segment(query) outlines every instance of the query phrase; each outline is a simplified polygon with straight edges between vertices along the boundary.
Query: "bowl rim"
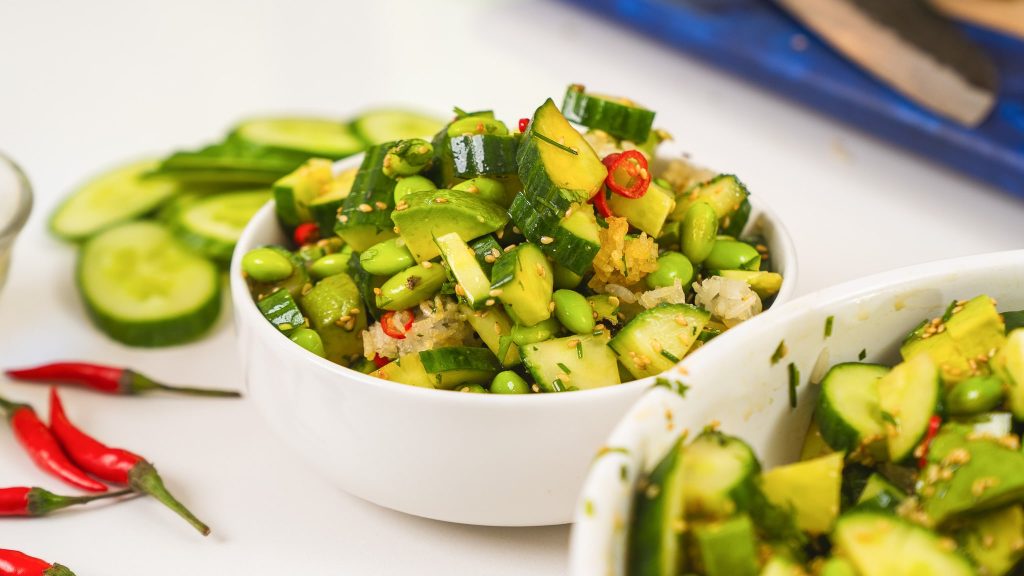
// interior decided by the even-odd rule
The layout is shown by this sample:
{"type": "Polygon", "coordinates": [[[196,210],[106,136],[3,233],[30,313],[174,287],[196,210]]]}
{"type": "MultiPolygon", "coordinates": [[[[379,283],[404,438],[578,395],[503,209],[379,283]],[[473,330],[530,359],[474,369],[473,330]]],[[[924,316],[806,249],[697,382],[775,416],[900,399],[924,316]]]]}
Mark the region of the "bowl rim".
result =
{"type": "Polygon", "coordinates": [[[33,192],[30,182],[22,168],[4,152],[0,151],[0,170],[6,170],[14,177],[17,197],[14,212],[9,220],[0,220],[0,241],[7,240],[17,235],[26,223],[33,207],[33,192]]]}
{"type": "MultiPolygon", "coordinates": [[[[288,354],[301,354],[303,358],[295,357],[298,362],[304,359],[342,379],[349,379],[365,385],[370,385],[385,393],[421,395],[424,399],[448,399],[447,401],[469,403],[485,402],[489,405],[544,402],[555,405],[564,402],[579,402],[581,397],[596,399],[621,395],[634,396],[638,389],[650,387],[658,378],[670,373],[680,364],[689,362],[690,355],[662,374],[606,387],[574,391],[570,394],[489,395],[475,394],[438,394],[447,391],[410,386],[396,386],[392,383],[335,363],[311,353],[299,346],[290,345],[281,347],[289,349],[288,354]]],[[[272,217],[276,202],[272,198],[249,221],[239,239],[233,252],[230,267],[230,290],[236,317],[243,314],[258,321],[245,324],[257,324],[262,337],[267,338],[282,335],[262,318],[241,275],[240,263],[245,252],[258,245],[255,240],[257,225],[272,217]]],[[[730,332],[760,318],[772,315],[789,301],[796,289],[798,273],[798,262],[795,245],[788,229],[775,211],[757,196],[750,194],[750,200],[754,213],[758,213],[772,223],[774,237],[772,243],[778,250],[773,250],[773,256],[778,253],[776,262],[781,262],[786,271],[781,288],[770,308],[730,330],[730,332]]],[[[336,162],[334,166],[335,173],[358,166],[365,153],[360,153],[336,162]]],[[[659,159],[669,157],[665,154],[658,154],[659,159]]]]}

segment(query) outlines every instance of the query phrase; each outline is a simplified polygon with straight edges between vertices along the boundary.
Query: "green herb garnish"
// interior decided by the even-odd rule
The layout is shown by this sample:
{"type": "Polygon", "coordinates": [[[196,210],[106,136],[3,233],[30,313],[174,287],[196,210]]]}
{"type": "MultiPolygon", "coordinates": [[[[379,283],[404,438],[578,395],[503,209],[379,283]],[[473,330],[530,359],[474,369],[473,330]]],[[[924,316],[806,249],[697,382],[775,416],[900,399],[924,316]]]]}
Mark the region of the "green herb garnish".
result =
{"type": "Polygon", "coordinates": [[[797,387],[799,386],[800,374],[798,367],[792,362],[788,363],[789,383],[789,402],[791,408],[796,408],[797,404],[797,387]]]}
{"type": "Polygon", "coordinates": [[[832,334],[833,325],[834,321],[834,316],[828,316],[825,322],[824,335],[825,338],[829,338],[832,334]]]}
{"type": "Polygon", "coordinates": [[[583,351],[582,342],[578,340],[577,340],[576,344],[575,348],[576,346],[577,355],[579,359],[583,359],[584,355],[583,351]]]}
{"type": "Polygon", "coordinates": [[[788,350],[783,339],[779,344],[771,357],[771,364],[774,365],[776,364],[788,354],[788,350]]]}
{"type": "Polygon", "coordinates": [[[571,371],[564,363],[558,362],[557,365],[565,374],[571,374],[571,371]]]}
{"type": "Polygon", "coordinates": [[[531,131],[531,134],[535,137],[564,151],[578,156],[579,152],[570,147],[560,143],[536,131],[531,131]]]}
{"type": "Polygon", "coordinates": [[[867,353],[866,349],[862,349],[859,354],[858,357],[859,360],[862,361],[866,358],[867,354],[867,353]]]}
{"type": "Polygon", "coordinates": [[[662,350],[660,353],[662,356],[671,361],[677,363],[681,360],[679,358],[670,352],[666,350],[662,350]]]}

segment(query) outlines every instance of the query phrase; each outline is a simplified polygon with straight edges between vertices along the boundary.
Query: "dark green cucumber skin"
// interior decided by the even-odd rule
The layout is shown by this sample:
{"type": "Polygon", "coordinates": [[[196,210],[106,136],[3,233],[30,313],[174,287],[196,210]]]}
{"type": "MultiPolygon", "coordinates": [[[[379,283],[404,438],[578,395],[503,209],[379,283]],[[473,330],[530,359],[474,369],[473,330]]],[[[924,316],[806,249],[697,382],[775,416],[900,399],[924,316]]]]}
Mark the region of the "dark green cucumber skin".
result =
{"type": "Polygon", "coordinates": [[[339,235],[347,229],[366,226],[371,226],[379,230],[390,230],[393,226],[390,216],[394,208],[394,188],[397,181],[384,175],[383,164],[387,152],[396,142],[389,142],[368,149],[353,182],[352,189],[337,212],[337,218],[334,229],[339,235]],[[373,208],[370,212],[359,211],[359,205],[367,204],[373,208]],[[376,202],[382,202],[386,205],[384,209],[377,208],[376,202]]]}
{"type": "Polygon", "coordinates": [[[493,265],[489,274],[492,289],[497,289],[511,282],[515,279],[515,274],[518,263],[518,248],[507,252],[503,251],[493,265]]]}
{"type": "Polygon", "coordinates": [[[344,199],[337,199],[316,203],[312,203],[307,206],[313,219],[321,231],[325,231],[325,234],[334,229],[338,218],[338,213],[344,203],[344,199]]]}
{"type": "Polygon", "coordinates": [[[257,306],[265,318],[273,325],[283,332],[287,332],[291,330],[305,325],[305,318],[300,310],[298,305],[287,290],[281,289],[257,301],[257,306]]]}
{"type": "Polygon", "coordinates": [[[517,174],[516,156],[519,142],[517,136],[508,135],[475,134],[454,137],[450,137],[447,144],[452,163],[452,169],[455,177],[467,179],[482,176],[497,177],[517,174]]]}
{"type": "Polygon", "coordinates": [[[359,253],[353,252],[348,263],[348,273],[359,289],[360,297],[364,308],[373,319],[378,320],[384,312],[376,304],[376,296],[373,290],[381,287],[387,278],[373,275],[363,269],[360,260],[359,253]]]}
{"type": "Polygon", "coordinates": [[[234,247],[220,240],[214,240],[192,232],[186,227],[175,222],[169,226],[179,241],[193,251],[213,261],[222,268],[226,268],[230,263],[234,247]]]}
{"type": "Polygon", "coordinates": [[[423,351],[418,354],[426,372],[434,374],[455,370],[468,370],[491,371],[497,372],[503,369],[494,354],[486,348],[466,347],[449,347],[423,351]]]}
{"type": "Polygon", "coordinates": [[[499,257],[502,252],[502,247],[493,235],[488,234],[469,243],[469,245],[474,251],[475,257],[485,274],[490,278],[494,261],[489,262],[484,258],[489,254],[493,255],[493,250],[498,250],[499,257]]]}
{"type": "Polygon", "coordinates": [[[643,144],[648,139],[656,112],[645,109],[614,102],[589,95],[577,88],[570,87],[566,93],[561,110],[567,120],[595,129],[602,130],[617,138],[643,144]]]}
{"type": "Polygon", "coordinates": [[[176,152],[164,159],[154,173],[171,176],[186,182],[208,182],[235,183],[241,185],[271,185],[277,180],[291,172],[299,166],[307,159],[308,155],[285,151],[268,149],[230,138],[223,143],[211,145],[195,151],[182,151],[176,152]]]}
{"type": "Polygon", "coordinates": [[[748,195],[740,205],[740,207],[732,214],[722,220],[727,220],[727,224],[722,228],[721,233],[735,238],[739,238],[745,228],[750,216],[751,210],[751,206],[748,195]]]}
{"type": "Polygon", "coordinates": [[[662,535],[668,530],[675,530],[675,519],[682,520],[682,510],[668,510],[669,492],[677,485],[676,476],[681,473],[681,455],[684,450],[683,446],[684,438],[680,438],[650,474],[648,485],[658,485],[659,489],[655,498],[649,498],[646,490],[638,490],[635,496],[633,518],[628,536],[627,557],[627,573],[631,576],[660,576],[685,572],[685,556],[680,542],[675,555],[671,554],[661,544],[662,535]]]}

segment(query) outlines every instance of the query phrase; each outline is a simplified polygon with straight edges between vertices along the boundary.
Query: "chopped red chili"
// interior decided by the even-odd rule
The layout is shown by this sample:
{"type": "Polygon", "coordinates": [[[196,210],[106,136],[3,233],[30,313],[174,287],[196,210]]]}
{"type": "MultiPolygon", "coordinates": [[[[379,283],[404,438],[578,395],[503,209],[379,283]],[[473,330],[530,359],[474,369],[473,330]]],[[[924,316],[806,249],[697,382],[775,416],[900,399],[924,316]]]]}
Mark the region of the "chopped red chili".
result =
{"type": "Polygon", "coordinates": [[[633,199],[642,197],[647,191],[652,178],[649,169],[647,159],[638,150],[628,150],[621,153],[611,153],[601,161],[609,171],[605,181],[606,185],[611,191],[624,197],[633,199]]]}
{"type": "Polygon", "coordinates": [[[606,219],[614,216],[614,215],[607,203],[606,193],[606,189],[602,186],[598,191],[588,202],[595,206],[599,215],[606,219]]]}
{"type": "Polygon", "coordinates": [[[941,426],[942,421],[941,417],[937,415],[933,415],[929,421],[928,429],[921,445],[922,448],[918,463],[920,468],[924,468],[927,463],[927,458],[931,443],[937,434],[941,426]]]}
{"type": "Polygon", "coordinates": [[[528,128],[530,122],[530,118],[521,118],[518,123],[518,128],[521,133],[525,132],[528,128]]]}
{"type": "Polygon", "coordinates": [[[411,328],[415,317],[411,311],[407,310],[389,311],[383,314],[380,321],[383,332],[390,337],[397,339],[405,339],[407,334],[411,328]]]}
{"type": "Polygon", "coordinates": [[[299,225],[295,230],[293,234],[293,238],[297,246],[302,246],[316,242],[320,237],[318,225],[314,222],[307,222],[299,225]]]}
{"type": "Polygon", "coordinates": [[[384,357],[380,355],[375,353],[373,360],[376,367],[380,368],[388,364],[392,361],[390,358],[384,357]]]}

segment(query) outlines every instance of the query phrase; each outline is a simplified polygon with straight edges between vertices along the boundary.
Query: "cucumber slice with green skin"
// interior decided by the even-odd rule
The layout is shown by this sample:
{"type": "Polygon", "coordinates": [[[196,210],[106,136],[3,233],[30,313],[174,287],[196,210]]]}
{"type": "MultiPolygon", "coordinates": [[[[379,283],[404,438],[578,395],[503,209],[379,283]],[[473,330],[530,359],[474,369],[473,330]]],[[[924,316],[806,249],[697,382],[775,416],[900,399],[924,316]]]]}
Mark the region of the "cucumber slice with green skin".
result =
{"type": "Polygon", "coordinates": [[[334,231],[359,253],[379,242],[395,237],[391,216],[395,205],[393,193],[396,181],[384,175],[383,165],[387,152],[395,142],[388,142],[368,149],[352,184],[351,189],[338,213],[334,231]]]}
{"type": "Polygon", "coordinates": [[[255,118],[243,121],[234,128],[230,137],[258,147],[334,159],[338,159],[361,152],[367,144],[352,132],[346,124],[329,119],[306,117],[294,117],[292,118],[255,118]]]}
{"type": "Polygon", "coordinates": [[[833,536],[834,552],[850,561],[862,576],[971,576],[976,573],[967,560],[944,545],[942,537],[936,533],[886,513],[863,511],[846,513],[839,519],[833,536]]]}
{"type": "Polygon", "coordinates": [[[358,168],[354,168],[344,171],[331,180],[329,184],[322,188],[318,194],[308,203],[309,212],[313,222],[317,223],[319,229],[325,231],[332,230],[337,220],[338,211],[351,191],[358,168]]]}
{"type": "Polygon", "coordinates": [[[709,520],[727,519],[737,513],[749,511],[759,497],[757,482],[760,465],[751,448],[740,439],[717,432],[703,432],[688,446],[683,456],[682,472],[684,479],[684,505],[687,518],[699,518],[709,520]]]}
{"type": "Polygon", "coordinates": [[[1009,333],[1006,343],[991,360],[990,365],[995,373],[1003,379],[1007,386],[1007,406],[1016,418],[1024,420],[1024,329],[1016,329],[1009,333]]]}
{"type": "MultiPolygon", "coordinates": [[[[340,194],[342,198],[348,194],[354,173],[349,174],[346,182],[337,191],[334,184],[333,163],[330,159],[315,158],[308,161],[289,174],[274,183],[273,188],[276,212],[281,223],[290,228],[294,228],[300,224],[314,219],[311,205],[324,195],[334,197],[340,194]]],[[[337,205],[325,224],[324,230],[332,230],[336,217],[337,205]]]]}
{"type": "MultiPolygon", "coordinates": [[[[735,237],[739,234],[730,234],[727,230],[735,233],[737,226],[741,232],[746,223],[742,213],[744,205],[749,195],[747,188],[738,178],[730,174],[721,174],[706,182],[695,185],[677,196],[675,208],[670,216],[671,220],[682,221],[688,209],[695,203],[699,201],[705,202],[712,206],[719,218],[721,233],[735,237]]],[[[749,216],[749,202],[746,212],[749,216]]]]}
{"type": "Polygon", "coordinates": [[[984,570],[984,574],[992,576],[1001,576],[1011,571],[1024,556],[1024,512],[1020,505],[1006,507],[968,520],[965,526],[958,529],[956,536],[965,553],[976,562],[979,568],[984,570]]]}
{"type": "Polygon", "coordinates": [[[287,333],[306,324],[306,320],[294,299],[288,291],[282,289],[258,301],[257,306],[262,314],[268,321],[282,332],[287,333]]]}
{"type": "Polygon", "coordinates": [[[609,338],[607,332],[603,331],[598,335],[570,336],[520,346],[520,351],[524,364],[534,378],[538,387],[544,392],[558,392],[574,389],[591,389],[620,384],[615,356],[607,345],[609,338]]]}
{"type": "Polygon", "coordinates": [[[204,334],[217,320],[221,303],[221,285],[219,272],[213,263],[192,253],[182,246],[167,228],[154,222],[124,223],[92,237],[81,249],[77,266],[78,286],[89,314],[98,327],[114,339],[129,345],[151,347],[172,345],[190,341],[204,334]]]}
{"type": "Polygon", "coordinates": [[[698,524],[693,529],[693,536],[699,552],[704,574],[708,576],[758,576],[759,570],[757,540],[753,524],[749,516],[742,514],[723,521],[698,524]]]}
{"type": "Polygon", "coordinates": [[[879,405],[881,409],[889,458],[893,462],[899,462],[909,456],[925,435],[932,415],[936,413],[940,399],[940,381],[938,368],[927,355],[919,355],[897,365],[878,381],[879,405]]]}
{"type": "Polygon", "coordinates": [[[762,490],[769,501],[785,509],[794,510],[797,525],[801,530],[813,534],[822,534],[830,532],[839,513],[844,453],[838,452],[824,456],[772,469],[762,475],[762,490]]]}
{"type": "Polygon", "coordinates": [[[419,262],[435,258],[441,253],[434,241],[434,237],[455,231],[464,241],[468,242],[478,237],[502,229],[508,221],[508,216],[502,207],[482,199],[478,195],[459,190],[436,190],[409,194],[403,198],[403,209],[394,211],[391,218],[414,258],[419,262]]]}
{"type": "Polygon", "coordinates": [[[881,475],[873,472],[869,477],[857,501],[857,508],[861,509],[885,511],[893,512],[907,496],[904,492],[881,475]]]}
{"type": "Polygon", "coordinates": [[[472,308],[476,309],[484,307],[487,300],[491,299],[490,292],[491,288],[489,279],[477,262],[474,250],[467,245],[455,231],[436,238],[435,242],[442,255],[443,260],[456,284],[456,293],[472,308]]]}
{"type": "Polygon", "coordinates": [[[516,156],[520,137],[513,135],[474,134],[450,137],[448,141],[448,152],[451,156],[452,168],[454,177],[468,179],[480,176],[499,177],[517,174],[516,156]]]}
{"type": "Polygon", "coordinates": [[[684,436],[676,442],[647,478],[646,489],[637,492],[634,502],[632,527],[628,532],[627,573],[631,576],[675,576],[686,572],[686,556],[680,545],[685,526],[683,514],[685,485],[687,478],[683,470],[684,436]]]}
{"type": "Polygon", "coordinates": [[[616,353],[623,366],[637,379],[659,374],[671,368],[683,358],[694,344],[711,315],[705,310],[686,304],[663,304],[642,312],[625,325],[608,344],[616,353]]]}
{"type": "Polygon", "coordinates": [[[641,107],[628,99],[624,98],[586,93],[582,85],[574,84],[567,89],[563,103],[563,111],[568,120],[594,129],[602,130],[616,138],[643,144],[649,137],[656,112],[641,107]]]}
{"type": "Polygon", "coordinates": [[[617,216],[626,218],[629,224],[655,238],[659,237],[668,217],[672,212],[676,203],[672,193],[651,182],[646,193],[638,198],[629,198],[613,193],[608,200],[608,205],[612,212],[617,216]]]}
{"type": "Polygon", "coordinates": [[[496,355],[503,366],[507,368],[522,363],[518,347],[507,344],[503,345],[510,337],[513,325],[511,320],[505,312],[499,307],[491,307],[475,311],[463,303],[459,309],[490,351],[496,355]]]}
{"type": "Polygon", "coordinates": [[[79,188],[56,209],[49,222],[51,232],[62,239],[70,241],[81,241],[111,226],[140,217],[154,211],[178,192],[179,188],[175,180],[159,177],[142,178],[158,166],[158,161],[144,160],[116,168],[89,181],[79,188]]]}
{"type": "Polygon", "coordinates": [[[236,244],[249,220],[272,198],[269,189],[256,191],[232,192],[201,198],[178,210],[171,225],[176,234],[183,243],[204,256],[223,264],[229,263],[236,244]]]}
{"type": "Polygon", "coordinates": [[[1002,312],[1006,333],[1008,334],[1014,330],[1024,327],[1024,310],[1018,311],[1002,312]]]}
{"type": "Polygon", "coordinates": [[[419,352],[419,358],[426,372],[433,381],[434,388],[443,389],[453,389],[458,386],[469,384],[489,384],[495,375],[503,369],[497,359],[491,351],[485,348],[465,347],[447,347],[419,352]]]}
{"type": "Polygon", "coordinates": [[[493,264],[502,253],[502,248],[493,235],[488,234],[469,243],[469,246],[473,249],[477,262],[485,274],[490,277],[493,264]]]}
{"type": "Polygon", "coordinates": [[[517,245],[513,250],[503,253],[493,265],[491,277],[491,290],[501,290],[497,293],[514,323],[525,326],[532,326],[551,317],[552,312],[550,305],[553,292],[553,271],[549,262],[537,246],[527,242],[517,245]]]}
{"type": "Polygon", "coordinates": [[[334,362],[345,365],[363,353],[362,331],[366,329],[367,324],[366,315],[362,309],[359,291],[353,280],[345,272],[321,280],[310,290],[299,298],[299,303],[311,326],[321,337],[325,352],[325,358],[334,362]]]}
{"type": "Polygon", "coordinates": [[[885,437],[878,391],[878,380],[889,372],[889,368],[881,365],[858,363],[842,363],[834,366],[827,372],[821,383],[821,394],[817,408],[816,417],[823,439],[834,449],[853,453],[859,450],[866,450],[877,456],[879,451],[874,448],[885,437]]]}
{"type": "Polygon", "coordinates": [[[352,131],[368,143],[374,145],[399,140],[415,138],[427,138],[441,130],[444,125],[442,121],[432,116],[411,111],[394,109],[369,110],[354,120],[351,125],[352,131]]]}
{"type": "Polygon", "coordinates": [[[200,185],[230,187],[246,187],[267,186],[297,168],[307,159],[309,155],[257,147],[235,139],[229,139],[222,143],[211,145],[195,151],[179,151],[163,159],[160,164],[151,174],[169,176],[182,183],[188,183],[190,188],[200,185]]]}
{"type": "Polygon", "coordinates": [[[380,319],[383,312],[376,304],[376,298],[375,289],[380,289],[388,278],[373,275],[363,269],[360,260],[360,254],[356,252],[352,252],[348,262],[348,273],[357,286],[364,308],[372,319],[380,319]]]}
{"type": "Polygon", "coordinates": [[[542,249],[562,267],[579,276],[586,274],[590,270],[595,256],[600,249],[599,229],[592,205],[587,204],[576,205],[571,213],[560,221],[550,244],[543,244],[545,238],[541,237],[542,249]]]}

